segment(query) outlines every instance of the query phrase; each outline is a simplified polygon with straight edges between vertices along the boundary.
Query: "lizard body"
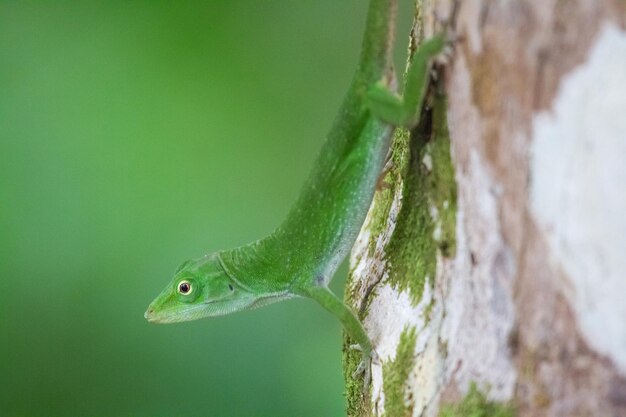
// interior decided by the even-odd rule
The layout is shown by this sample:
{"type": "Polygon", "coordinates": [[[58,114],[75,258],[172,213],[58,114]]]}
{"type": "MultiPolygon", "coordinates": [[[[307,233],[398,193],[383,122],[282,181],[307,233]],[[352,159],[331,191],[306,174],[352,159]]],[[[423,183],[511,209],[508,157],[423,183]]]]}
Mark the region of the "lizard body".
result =
{"type": "Polygon", "coordinates": [[[394,0],[371,0],[359,64],[351,84],[312,171],[284,222],[269,236],[241,247],[222,251],[183,263],[176,272],[172,281],[150,305],[144,316],[150,321],[164,323],[177,322],[227,314],[298,296],[312,298],[340,319],[346,330],[360,346],[365,361],[372,356],[372,345],[362,325],[352,311],[328,289],[327,285],[340,263],[349,252],[361,228],[374,195],[377,182],[389,149],[391,135],[395,126],[412,126],[416,123],[429,77],[429,59],[441,51],[444,41],[440,36],[427,41],[417,51],[407,72],[404,97],[399,96],[389,90],[387,84],[393,73],[391,57],[396,4],[394,0]]]}

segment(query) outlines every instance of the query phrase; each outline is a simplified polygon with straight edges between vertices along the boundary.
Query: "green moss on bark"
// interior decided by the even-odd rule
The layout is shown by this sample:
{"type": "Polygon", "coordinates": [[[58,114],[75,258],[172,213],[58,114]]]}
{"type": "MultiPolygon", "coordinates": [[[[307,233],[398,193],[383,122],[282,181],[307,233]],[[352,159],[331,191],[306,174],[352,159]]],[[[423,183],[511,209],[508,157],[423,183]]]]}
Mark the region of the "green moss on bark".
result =
{"type": "Polygon", "coordinates": [[[450,140],[446,117],[446,98],[442,95],[435,95],[433,108],[424,111],[420,123],[410,136],[407,129],[396,129],[392,144],[391,167],[384,177],[380,189],[376,192],[370,226],[369,254],[373,254],[376,242],[382,232],[388,227],[389,215],[394,196],[398,192],[402,192],[402,204],[393,234],[385,250],[386,258],[390,267],[390,283],[399,290],[409,290],[414,303],[418,303],[422,296],[424,285],[433,283],[436,270],[437,249],[445,258],[454,256],[456,248],[455,232],[456,224],[456,183],[450,153],[450,140]]]}
{"type": "Polygon", "coordinates": [[[352,375],[356,370],[361,360],[361,352],[349,348],[355,342],[351,340],[349,336],[344,334],[343,357],[343,370],[346,389],[345,393],[346,397],[347,417],[370,417],[372,408],[370,400],[369,387],[364,393],[364,383],[363,378],[353,378],[352,375]]]}
{"type": "Polygon", "coordinates": [[[447,257],[453,256],[456,249],[455,233],[456,221],[456,183],[450,153],[450,141],[446,117],[446,100],[444,95],[435,95],[433,108],[423,111],[420,123],[412,133],[410,142],[400,142],[395,145],[406,149],[396,149],[396,153],[406,159],[399,165],[402,169],[402,205],[396,221],[396,226],[385,251],[389,267],[389,281],[393,287],[402,290],[408,290],[415,305],[420,301],[426,284],[432,285],[436,273],[437,251],[447,257]]]}
{"type": "Polygon", "coordinates": [[[433,168],[427,178],[430,201],[437,208],[436,231],[439,227],[439,232],[434,238],[440,251],[444,257],[453,257],[456,252],[456,226],[457,192],[455,174],[451,158],[450,143],[450,136],[447,123],[447,100],[443,95],[435,99],[435,106],[433,112],[433,140],[427,145],[427,149],[430,153],[433,164],[433,168]]]}
{"type": "Polygon", "coordinates": [[[383,364],[383,387],[385,398],[385,417],[399,417],[410,416],[412,413],[412,403],[406,401],[407,380],[415,364],[415,358],[414,354],[416,343],[416,332],[414,327],[409,328],[405,328],[401,334],[399,342],[394,360],[383,364]]]}
{"type": "Polygon", "coordinates": [[[398,128],[394,132],[391,149],[391,162],[389,170],[384,176],[382,180],[381,186],[376,192],[374,197],[373,208],[371,219],[369,226],[370,231],[369,250],[370,257],[373,254],[377,240],[382,232],[388,227],[388,223],[390,211],[394,196],[402,183],[402,177],[406,170],[406,166],[408,161],[408,154],[410,135],[407,129],[398,128]]]}
{"type": "Polygon", "coordinates": [[[461,403],[450,405],[443,406],[438,417],[515,417],[515,412],[514,407],[509,403],[494,402],[487,400],[486,394],[482,392],[477,388],[476,384],[472,382],[469,391],[461,403]]]}
{"type": "MultiPolygon", "coordinates": [[[[400,290],[408,290],[415,305],[420,301],[426,284],[433,285],[436,270],[437,250],[445,257],[454,256],[456,248],[455,234],[456,220],[456,185],[450,153],[450,142],[446,116],[446,98],[441,95],[435,95],[432,108],[423,111],[421,122],[411,134],[405,129],[396,129],[391,148],[391,167],[384,177],[382,187],[376,192],[370,227],[369,251],[371,256],[379,236],[388,226],[390,211],[394,196],[398,192],[402,192],[402,203],[394,231],[384,251],[388,267],[390,284],[400,290]]],[[[364,395],[363,379],[350,377],[360,362],[360,352],[348,349],[351,342],[346,335],[344,342],[343,358],[346,387],[347,415],[363,417],[371,415],[370,394],[364,395]]],[[[403,333],[396,360],[391,364],[385,364],[384,386],[386,398],[392,398],[404,389],[406,376],[413,366],[413,362],[408,363],[407,352],[411,352],[410,360],[415,360],[412,356],[415,340],[414,329],[403,333]]],[[[402,415],[404,404],[402,397],[386,401],[390,406],[385,415],[391,416],[402,415]]],[[[348,284],[344,298],[352,305],[354,294],[350,293],[348,284]]],[[[426,319],[428,321],[434,300],[426,309],[426,319]]],[[[368,300],[364,300],[367,306],[373,297],[371,293],[368,300]]],[[[354,278],[350,273],[349,282],[354,278]]]]}

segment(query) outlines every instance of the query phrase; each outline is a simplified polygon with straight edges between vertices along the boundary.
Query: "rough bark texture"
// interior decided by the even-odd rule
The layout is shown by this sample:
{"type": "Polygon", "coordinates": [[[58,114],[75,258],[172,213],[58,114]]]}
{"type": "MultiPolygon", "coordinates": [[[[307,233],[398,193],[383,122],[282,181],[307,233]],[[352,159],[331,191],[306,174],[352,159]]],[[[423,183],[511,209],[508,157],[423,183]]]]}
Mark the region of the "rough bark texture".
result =
{"type": "Polygon", "coordinates": [[[428,34],[437,21],[448,21],[459,38],[452,57],[432,91],[420,125],[411,133],[399,131],[367,221],[351,256],[351,275],[345,296],[360,314],[382,360],[372,366],[372,388],[364,397],[361,382],[349,376],[359,358],[355,352],[344,352],[349,415],[422,416],[626,416],[626,3],[622,0],[527,0],[507,1],[467,0],[423,5],[418,11],[412,37],[419,38],[423,21],[428,34]]]}

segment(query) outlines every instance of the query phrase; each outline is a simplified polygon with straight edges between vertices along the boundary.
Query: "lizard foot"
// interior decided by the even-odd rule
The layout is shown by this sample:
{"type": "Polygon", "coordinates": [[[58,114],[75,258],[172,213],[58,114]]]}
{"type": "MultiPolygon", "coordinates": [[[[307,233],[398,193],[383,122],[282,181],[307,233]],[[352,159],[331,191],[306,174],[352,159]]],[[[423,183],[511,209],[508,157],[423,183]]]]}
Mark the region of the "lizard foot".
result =
{"type": "Polygon", "coordinates": [[[365,353],[360,345],[356,344],[348,346],[352,350],[356,350],[362,352],[362,358],[356,370],[352,374],[352,378],[357,378],[363,375],[363,393],[364,395],[368,392],[371,381],[371,364],[380,364],[380,360],[378,354],[373,350],[368,353],[365,353]]]}

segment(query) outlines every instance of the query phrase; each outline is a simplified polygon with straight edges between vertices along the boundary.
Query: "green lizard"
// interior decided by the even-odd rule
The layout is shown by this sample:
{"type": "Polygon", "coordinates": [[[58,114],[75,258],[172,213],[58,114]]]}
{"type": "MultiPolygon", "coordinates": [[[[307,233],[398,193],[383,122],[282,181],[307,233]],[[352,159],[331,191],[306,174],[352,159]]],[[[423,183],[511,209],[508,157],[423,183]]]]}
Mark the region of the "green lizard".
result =
{"type": "Polygon", "coordinates": [[[371,342],[357,317],[327,286],[338,266],[349,252],[363,223],[372,200],[377,182],[389,149],[392,130],[397,126],[411,127],[416,125],[429,78],[429,60],[441,52],[444,45],[443,36],[434,37],[422,44],[415,54],[406,75],[403,98],[397,95],[386,86],[394,79],[391,57],[394,35],[396,0],[370,0],[366,27],[358,69],[312,171],[299,196],[284,222],[269,236],[241,247],[222,251],[184,262],[177,270],[172,281],[150,305],[144,316],[151,322],[170,323],[222,315],[253,308],[294,297],[310,297],[339,318],[348,334],[358,343],[363,356],[358,372],[363,371],[374,353],[371,342]]]}

